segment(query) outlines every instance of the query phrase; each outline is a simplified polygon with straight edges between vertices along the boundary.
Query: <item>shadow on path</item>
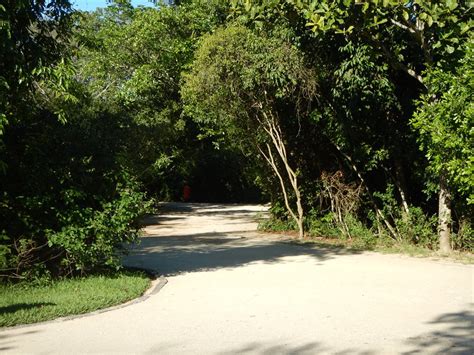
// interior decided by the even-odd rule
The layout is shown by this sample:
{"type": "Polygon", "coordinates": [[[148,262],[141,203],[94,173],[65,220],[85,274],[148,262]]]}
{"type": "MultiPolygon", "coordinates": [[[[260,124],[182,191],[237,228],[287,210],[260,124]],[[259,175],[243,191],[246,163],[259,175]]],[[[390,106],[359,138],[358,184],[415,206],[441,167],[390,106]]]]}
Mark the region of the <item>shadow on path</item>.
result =
{"type": "Polygon", "coordinates": [[[474,304],[470,304],[467,309],[459,312],[442,314],[427,323],[427,324],[436,326],[437,330],[425,333],[408,339],[407,342],[413,349],[403,354],[417,354],[434,353],[443,354],[466,355],[470,355],[474,354],[474,315],[473,310],[474,304]]]}
{"type": "Polygon", "coordinates": [[[240,223],[245,223],[254,222],[266,215],[266,208],[260,205],[244,205],[218,204],[196,203],[186,203],[172,202],[161,204],[159,208],[159,214],[155,215],[149,215],[143,218],[141,222],[143,226],[151,227],[164,223],[169,224],[168,222],[184,223],[186,218],[193,217],[216,219],[223,219],[222,223],[227,224],[231,221],[237,220],[240,223]]]}
{"type": "Polygon", "coordinates": [[[39,332],[39,330],[29,330],[14,335],[10,335],[0,334],[0,351],[4,351],[11,350],[15,348],[14,344],[17,339],[13,339],[16,337],[27,336],[31,334],[34,334],[39,332]]]}
{"type": "Polygon", "coordinates": [[[131,254],[124,259],[124,265],[152,269],[165,276],[170,276],[188,272],[207,271],[225,268],[234,268],[257,262],[269,264],[277,262],[286,257],[309,256],[313,258],[316,264],[339,255],[357,254],[359,252],[335,247],[321,247],[315,248],[279,242],[273,238],[263,235],[256,237],[255,233],[249,232],[252,228],[256,229],[256,217],[265,215],[266,207],[259,205],[240,205],[189,203],[164,203],[159,206],[161,214],[148,216],[143,221],[147,235],[142,238],[140,244],[131,248],[131,254]]]}
{"type": "Polygon", "coordinates": [[[201,271],[209,271],[224,268],[233,268],[243,266],[255,262],[261,262],[268,264],[279,262],[285,257],[306,256],[313,257],[315,264],[342,255],[353,255],[361,252],[335,247],[322,247],[314,248],[287,243],[274,241],[256,237],[246,238],[246,232],[218,233],[213,232],[188,235],[160,236],[150,236],[142,238],[139,246],[125,260],[125,265],[149,268],[156,270],[164,276],[171,276],[183,273],[201,271]]]}
{"type": "Polygon", "coordinates": [[[309,355],[326,353],[341,355],[347,355],[351,354],[356,355],[375,355],[376,351],[359,351],[355,349],[349,349],[338,351],[325,346],[318,342],[312,342],[302,345],[296,346],[292,346],[285,344],[271,344],[252,342],[242,347],[219,353],[219,355],[244,354],[272,355],[276,354],[295,355],[309,355]]]}

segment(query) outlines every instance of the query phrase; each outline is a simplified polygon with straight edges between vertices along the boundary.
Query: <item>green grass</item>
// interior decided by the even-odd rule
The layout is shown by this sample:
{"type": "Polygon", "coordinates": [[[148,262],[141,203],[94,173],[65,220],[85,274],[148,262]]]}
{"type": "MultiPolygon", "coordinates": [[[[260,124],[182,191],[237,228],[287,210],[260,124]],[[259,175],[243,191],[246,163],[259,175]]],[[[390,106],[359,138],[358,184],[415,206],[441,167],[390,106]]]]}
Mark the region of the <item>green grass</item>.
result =
{"type": "Polygon", "coordinates": [[[120,304],[137,297],[143,294],[150,284],[149,278],[141,272],[122,271],[112,275],[93,276],[53,281],[45,285],[36,286],[25,283],[0,285],[0,327],[32,323],[49,320],[65,316],[81,314],[120,304]]]}

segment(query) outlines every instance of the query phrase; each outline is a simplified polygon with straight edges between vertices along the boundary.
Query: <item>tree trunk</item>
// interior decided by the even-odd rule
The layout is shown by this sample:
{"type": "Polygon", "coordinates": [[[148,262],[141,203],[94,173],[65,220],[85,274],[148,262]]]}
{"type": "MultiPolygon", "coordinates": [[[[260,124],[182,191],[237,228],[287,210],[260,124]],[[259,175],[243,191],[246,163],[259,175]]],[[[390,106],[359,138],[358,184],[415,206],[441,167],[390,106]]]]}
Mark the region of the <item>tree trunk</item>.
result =
{"type": "Polygon", "coordinates": [[[407,216],[411,215],[410,214],[407,195],[406,190],[407,192],[405,176],[402,163],[399,159],[395,159],[395,182],[400,196],[403,209],[406,215],[407,216]]]}
{"type": "Polygon", "coordinates": [[[451,230],[451,197],[450,192],[447,186],[446,178],[443,172],[440,177],[439,207],[438,214],[438,232],[439,240],[440,252],[445,253],[449,253],[451,250],[450,238],[451,230]]]}
{"type": "Polygon", "coordinates": [[[272,149],[269,144],[266,144],[266,152],[258,146],[259,151],[275,172],[280,182],[284,198],[285,205],[288,211],[297,224],[299,236],[300,239],[304,237],[304,211],[302,205],[301,193],[298,184],[298,174],[290,165],[287,154],[286,148],[278,121],[271,109],[268,113],[263,109],[262,105],[258,105],[262,107],[261,112],[263,119],[257,118],[268,135],[271,138],[272,144],[285,168],[286,176],[290,183],[296,198],[296,205],[297,209],[296,213],[290,205],[285,180],[273,156],[272,149]]]}
{"type": "MultiPolygon", "coordinates": [[[[299,188],[296,183],[295,193],[296,195],[296,200],[298,216],[297,225],[298,225],[299,237],[301,240],[304,236],[304,227],[303,223],[304,217],[304,213],[301,200],[301,194],[299,188]]],[[[295,178],[295,182],[297,183],[296,176],[295,178]]]]}
{"type": "Polygon", "coordinates": [[[301,214],[299,214],[297,223],[298,227],[298,237],[299,239],[303,239],[304,237],[304,232],[303,219],[303,215],[301,214]]]}

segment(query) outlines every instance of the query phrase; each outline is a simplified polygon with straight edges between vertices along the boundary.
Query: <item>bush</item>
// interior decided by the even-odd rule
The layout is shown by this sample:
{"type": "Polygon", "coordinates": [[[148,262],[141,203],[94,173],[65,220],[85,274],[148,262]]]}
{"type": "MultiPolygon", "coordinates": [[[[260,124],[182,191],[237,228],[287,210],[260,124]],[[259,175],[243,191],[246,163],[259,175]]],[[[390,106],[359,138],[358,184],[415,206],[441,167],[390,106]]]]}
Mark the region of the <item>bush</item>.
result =
{"type": "Polygon", "coordinates": [[[465,220],[461,220],[457,233],[453,233],[451,239],[452,244],[453,248],[459,250],[463,251],[474,252],[474,229],[471,221],[467,219],[465,220]]]}
{"type": "Polygon", "coordinates": [[[409,207],[409,214],[398,213],[399,217],[395,221],[395,225],[400,235],[402,241],[412,244],[430,248],[431,249],[438,249],[438,238],[436,234],[436,226],[437,220],[436,216],[429,216],[425,215],[421,208],[415,207],[409,207]]]}
{"type": "Polygon", "coordinates": [[[317,236],[333,238],[337,238],[340,236],[340,232],[338,228],[333,224],[334,217],[332,212],[326,214],[322,216],[318,216],[317,210],[311,209],[308,213],[305,219],[305,226],[308,233],[312,236],[317,236]]]}
{"type": "Polygon", "coordinates": [[[0,249],[0,259],[3,277],[11,277],[23,279],[35,280],[51,276],[83,274],[103,267],[118,269],[120,265],[120,255],[124,248],[124,244],[131,243],[137,240],[139,226],[137,222],[138,218],[150,210],[150,202],[146,201],[143,193],[119,186],[115,197],[109,201],[104,201],[98,208],[88,207],[76,208],[64,211],[59,215],[57,221],[62,225],[56,230],[50,228],[42,230],[38,225],[32,224],[30,229],[23,229],[23,234],[16,238],[4,238],[4,244],[0,249]]]}
{"type": "Polygon", "coordinates": [[[354,246],[371,249],[377,244],[377,237],[367,226],[354,216],[350,214],[344,217],[344,221],[348,228],[350,237],[354,240],[354,246]]]}
{"type": "Polygon", "coordinates": [[[258,226],[258,230],[280,232],[284,231],[297,230],[297,226],[294,220],[289,215],[286,209],[282,205],[279,201],[273,203],[269,210],[270,218],[261,220],[258,226]]]}
{"type": "MultiPolygon", "coordinates": [[[[398,235],[398,242],[411,244],[434,249],[438,249],[438,239],[436,231],[437,221],[436,216],[430,216],[424,213],[422,209],[418,207],[410,206],[408,212],[405,212],[395,198],[394,186],[389,184],[384,194],[379,192],[374,194],[381,202],[383,206],[382,211],[387,218],[392,222],[398,235]]],[[[374,214],[371,218],[382,232],[382,234],[389,234],[384,225],[376,219],[374,214]]]]}
{"type": "Polygon", "coordinates": [[[292,219],[287,218],[283,219],[279,219],[272,216],[268,219],[263,220],[259,223],[258,228],[258,230],[278,232],[286,231],[290,231],[297,230],[297,226],[294,220],[292,219]]]}
{"type": "Polygon", "coordinates": [[[138,228],[137,219],[146,212],[148,204],[144,202],[144,195],[131,189],[121,188],[118,192],[117,198],[109,202],[104,203],[98,211],[90,208],[75,212],[79,215],[79,223],[65,225],[60,231],[47,234],[48,243],[49,247],[56,248],[65,252],[61,264],[72,273],[79,271],[83,273],[102,266],[117,268],[120,266],[119,254],[117,252],[123,249],[123,243],[134,243],[138,237],[138,228]]]}
{"type": "Polygon", "coordinates": [[[0,177],[0,185],[3,191],[0,195],[0,278],[39,279],[43,277],[82,274],[105,267],[118,268],[120,251],[123,244],[134,241],[137,236],[137,218],[148,210],[149,204],[135,179],[129,175],[122,159],[126,141],[127,127],[120,117],[101,111],[94,112],[80,106],[77,116],[71,116],[67,123],[59,123],[56,116],[45,110],[32,111],[20,121],[11,123],[5,131],[4,140],[6,148],[3,159],[8,169],[0,177]]]}

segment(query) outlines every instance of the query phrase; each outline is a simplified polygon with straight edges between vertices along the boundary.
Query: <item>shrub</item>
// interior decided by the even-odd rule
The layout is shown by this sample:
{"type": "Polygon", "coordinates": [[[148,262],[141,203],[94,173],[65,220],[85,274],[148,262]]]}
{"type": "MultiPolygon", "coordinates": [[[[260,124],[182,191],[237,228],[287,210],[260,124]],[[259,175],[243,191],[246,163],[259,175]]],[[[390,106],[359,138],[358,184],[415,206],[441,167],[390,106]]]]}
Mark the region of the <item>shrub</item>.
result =
{"type": "Polygon", "coordinates": [[[78,222],[64,226],[60,231],[56,232],[51,231],[47,236],[49,246],[65,252],[61,264],[71,273],[78,271],[83,273],[102,266],[120,268],[119,251],[123,250],[124,243],[134,243],[138,237],[138,228],[137,219],[147,211],[148,204],[144,202],[144,195],[131,189],[120,188],[116,199],[103,203],[100,209],[96,210],[89,208],[74,212],[79,215],[78,222]]]}
{"type": "Polygon", "coordinates": [[[336,238],[340,236],[340,232],[338,228],[333,224],[334,216],[332,212],[330,212],[322,216],[318,216],[318,212],[312,208],[307,215],[305,221],[306,225],[306,229],[311,236],[318,236],[325,237],[336,238]]]}
{"type": "Polygon", "coordinates": [[[258,228],[258,230],[269,231],[280,232],[284,231],[297,230],[297,226],[294,220],[292,219],[287,218],[283,219],[279,219],[272,216],[268,219],[263,220],[259,223],[258,228]]]}
{"type": "Polygon", "coordinates": [[[363,223],[353,215],[349,214],[344,217],[344,221],[348,228],[350,237],[354,240],[354,246],[372,249],[377,243],[377,236],[363,223]]]}
{"type": "Polygon", "coordinates": [[[289,215],[286,209],[282,205],[279,201],[274,202],[269,210],[270,218],[261,220],[258,226],[258,230],[280,232],[284,231],[297,230],[297,226],[295,222],[289,215]]]}
{"type": "Polygon", "coordinates": [[[151,203],[146,201],[144,194],[133,189],[118,186],[117,195],[111,200],[102,202],[99,207],[84,206],[66,210],[57,215],[60,225],[58,229],[47,228],[43,230],[36,224],[31,224],[31,229],[23,229],[23,234],[16,238],[4,238],[6,243],[0,247],[0,259],[3,277],[10,277],[23,279],[36,280],[52,276],[83,274],[103,267],[118,269],[120,265],[120,255],[124,250],[124,245],[136,241],[139,227],[137,221],[140,216],[149,211],[151,203]]]}
{"type": "Polygon", "coordinates": [[[465,251],[474,252],[474,229],[472,223],[469,219],[465,219],[460,221],[459,226],[457,233],[453,233],[451,241],[453,248],[458,250],[465,251]]]}
{"type": "Polygon", "coordinates": [[[409,207],[409,214],[398,213],[398,217],[395,221],[395,225],[400,235],[402,241],[432,249],[438,249],[438,239],[436,233],[436,225],[437,221],[436,216],[429,216],[425,215],[421,208],[415,207],[409,207]]]}
{"type": "Polygon", "coordinates": [[[129,175],[122,158],[127,127],[119,118],[103,112],[90,112],[82,107],[77,117],[72,115],[67,123],[61,123],[48,111],[34,111],[22,120],[10,125],[4,134],[6,153],[3,158],[8,168],[0,177],[3,192],[0,196],[0,278],[37,279],[44,277],[87,273],[95,269],[106,267],[119,268],[119,253],[124,243],[132,242],[137,236],[137,218],[148,210],[149,205],[135,178],[129,175]]]}

